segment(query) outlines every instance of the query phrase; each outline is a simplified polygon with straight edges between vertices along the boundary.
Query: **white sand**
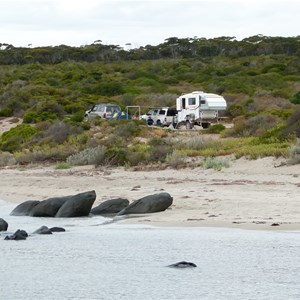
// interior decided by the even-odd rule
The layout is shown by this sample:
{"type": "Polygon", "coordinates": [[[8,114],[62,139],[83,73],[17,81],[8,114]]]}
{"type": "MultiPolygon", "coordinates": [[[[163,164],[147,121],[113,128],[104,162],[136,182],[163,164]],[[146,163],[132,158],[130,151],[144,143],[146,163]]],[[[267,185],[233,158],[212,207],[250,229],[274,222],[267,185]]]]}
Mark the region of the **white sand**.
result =
{"type": "Polygon", "coordinates": [[[201,168],[176,170],[172,169],[153,171],[127,171],[122,168],[104,169],[106,168],[96,169],[92,166],[86,167],[80,167],[64,170],[57,170],[52,166],[44,167],[4,168],[0,169],[0,199],[12,202],[19,203],[28,200],[43,200],[49,197],[71,195],[90,190],[95,190],[97,195],[95,206],[103,201],[117,197],[125,197],[131,202],[145,196],[163,191],[170,193],[173,198],[173,204],[167,211],[127,219],[121,222],[141,223],[158,226],[200,226],[231,227],[248,229],[281,230],[300,230],[300,166],[288,166],[274,167],[280,164],[281,160],[270,158],[264,158],[251,161],[245,159],[233,160],[230,167],[220,171],[210,170],[205,170],[201,168]],[[280,226],[270,226],[275,223],[280,226]]]}

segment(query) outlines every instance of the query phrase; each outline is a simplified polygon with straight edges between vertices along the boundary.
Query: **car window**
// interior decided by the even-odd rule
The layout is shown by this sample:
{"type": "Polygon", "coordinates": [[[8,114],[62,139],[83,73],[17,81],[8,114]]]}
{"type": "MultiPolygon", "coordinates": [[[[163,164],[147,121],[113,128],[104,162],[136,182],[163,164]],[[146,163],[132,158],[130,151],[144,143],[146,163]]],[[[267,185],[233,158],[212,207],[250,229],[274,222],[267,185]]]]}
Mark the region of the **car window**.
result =
{"type": "Polygon", "coordinates": [[[159,114],[164,115],[165,115],[165,110],[161,110],[160,109],[159,114]]]}
{"type": "Polygon", "coordinates": [[[103,105],[96,105],[96,111],[100,111],[99,112],[103,111],[103,105]]]}
{"type": "Polygon", "coordinates": [[[175,116],[177,112],[176,110],[170,109],[167,111],[167,116],[175,116]]]}

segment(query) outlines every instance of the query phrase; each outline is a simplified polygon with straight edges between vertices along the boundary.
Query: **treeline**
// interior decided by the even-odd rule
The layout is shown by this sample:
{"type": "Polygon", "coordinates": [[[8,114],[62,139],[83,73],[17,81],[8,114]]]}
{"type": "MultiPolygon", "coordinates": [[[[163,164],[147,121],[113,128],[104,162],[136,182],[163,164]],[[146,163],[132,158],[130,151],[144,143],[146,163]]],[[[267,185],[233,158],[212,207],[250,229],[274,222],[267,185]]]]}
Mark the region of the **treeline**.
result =
{"type": "Polygon", "coordinates": [[[100,61],[105,62],[139,60],[152,60],[168,58],[199,58],[223,56],[236,57],[240,57],[266,55],[277,55],[300,56],[300,36],[294,37],[272,37],[260,35],[255,35],[239,41],[233,37],[221,37],[209,39],[203,38],[184,38],[170,37],[157,46],[147,45],[143,47],[126,50],[118,45],[105,45],[98,41],[90,45],[86,45],[79,47],[73,47],[65,45],[55,46],[30,48],[22,47],[14,47],[13,45],[5,43],[0,43],[0,65],[18,65],[38,63],[43,64],[57,64],[65,61],[84,62],[95,62],[100,61]]]}

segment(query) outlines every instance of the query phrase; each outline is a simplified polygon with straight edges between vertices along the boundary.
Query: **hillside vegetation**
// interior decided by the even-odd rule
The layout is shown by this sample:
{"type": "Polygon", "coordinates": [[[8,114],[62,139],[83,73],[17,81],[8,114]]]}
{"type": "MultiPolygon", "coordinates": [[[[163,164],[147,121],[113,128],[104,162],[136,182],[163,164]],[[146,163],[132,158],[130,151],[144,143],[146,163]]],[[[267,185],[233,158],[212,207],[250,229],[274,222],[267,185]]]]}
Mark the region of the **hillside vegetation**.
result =
{"type": "Polygon", "coordinates": [[[0,165],[50,161],[64,163],[65,167],[76,164],[115,165],[135,166],[140,165],[165,164],[178,167],[190,164],[199,156],[207,158],[230,155],[254,158],[261,156],[291,156],[297,163],[297,139],[300,135],[300,38],[267,37],[259,35],[238,41],[230,37],[222,37],[214,39],[186,39],[170,38],[158,46],[149,45],[137,49],[125,50],[115,45],[92,44],[76,48],[67,46],[35,48],[17,48],[7,44],[0,44],[0,118],[14,117],[17,122],[20,118],[24,122],[0,136],[0,165]],[[124,109],[128,106],[142,106],[142,112],[146,112],[148,107],[175,106],[176,99],[180,94],[200,90],[223,95],[227,101],[228,107],[223,116],[235,125],[227,130],[222,126],[211,126],[208,130],[189,134],[146,126],[143,121],[105,121],[96,119],[90,122],[84,120],[84,111],[99,102],[116,102],[124,109]],[[212,138],[212,134],[222,138],[212,138]]]}

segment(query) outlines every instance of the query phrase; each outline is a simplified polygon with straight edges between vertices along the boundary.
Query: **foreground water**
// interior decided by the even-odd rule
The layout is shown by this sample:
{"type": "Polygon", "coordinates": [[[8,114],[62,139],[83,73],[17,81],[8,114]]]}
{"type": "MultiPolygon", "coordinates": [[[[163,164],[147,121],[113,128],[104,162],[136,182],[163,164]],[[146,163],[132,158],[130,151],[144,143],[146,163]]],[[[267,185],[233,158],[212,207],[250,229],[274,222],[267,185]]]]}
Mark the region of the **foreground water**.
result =
{"type": "Polygon", "coordinates": [[[16,206],[0,201],[0,216],[9,222],[9,232],[0,234],[0,272],[1,276],[0,299],[8,300],[27,299],[129,299],[188,299],[300,299],[300,293],[300,232],[272,232],[203,228],[157,228],[148,226],[126,225],[119,223],[103,225],[107,220],[101,217],[68,219],[17,217],[9,216],[9,212],[16,206]],[[6,241],[3,237],[19,228],[31,233],[42,225],[63,227],[68,231],[51,235],[32,235],[25,241],[6,241]],[[165,266],[183,260],[191,261],[197,264],[198,268],[188,269],[173,269],[165,266]]]}

